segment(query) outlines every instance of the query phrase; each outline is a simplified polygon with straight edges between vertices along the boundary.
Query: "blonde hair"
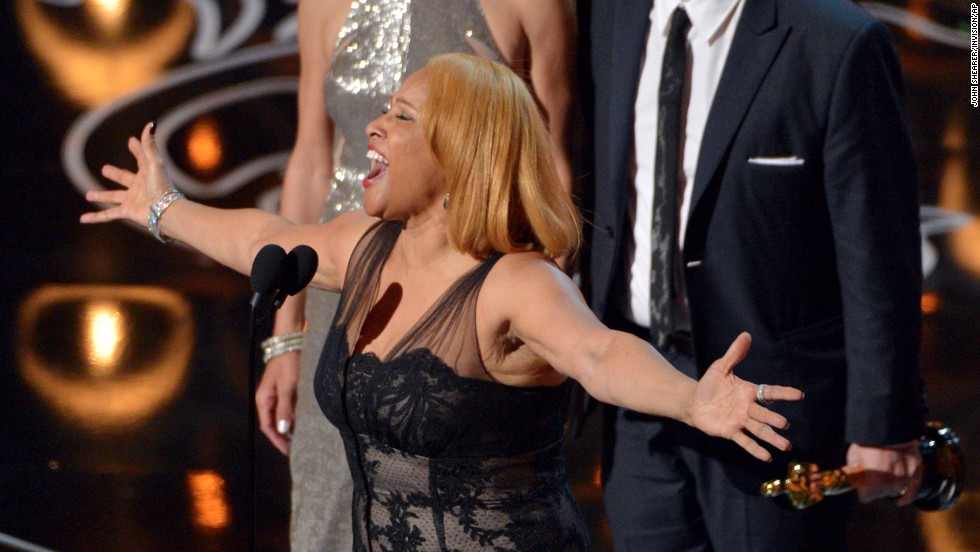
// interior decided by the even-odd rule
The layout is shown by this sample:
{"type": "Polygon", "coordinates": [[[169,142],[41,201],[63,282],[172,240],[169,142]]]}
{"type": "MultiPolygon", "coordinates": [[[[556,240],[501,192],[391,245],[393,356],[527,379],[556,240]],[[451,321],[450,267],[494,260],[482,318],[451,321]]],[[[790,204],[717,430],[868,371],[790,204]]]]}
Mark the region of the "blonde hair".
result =
{"type": "Polygon", "coordinates": [[[423,128],[426,139],[445,175],[448,194],[448,230],[450,242],[458,249],[484,259],[496,252],[506,253],[537,250],[553,258],[576,251],[581,239],[581,225],[577,210],[561,186],[554,163],[547,129],[536,103],[524,82],[505,65],[462,53],[434,56],[427,65],[428,96],[424,106],[423,128]]]}

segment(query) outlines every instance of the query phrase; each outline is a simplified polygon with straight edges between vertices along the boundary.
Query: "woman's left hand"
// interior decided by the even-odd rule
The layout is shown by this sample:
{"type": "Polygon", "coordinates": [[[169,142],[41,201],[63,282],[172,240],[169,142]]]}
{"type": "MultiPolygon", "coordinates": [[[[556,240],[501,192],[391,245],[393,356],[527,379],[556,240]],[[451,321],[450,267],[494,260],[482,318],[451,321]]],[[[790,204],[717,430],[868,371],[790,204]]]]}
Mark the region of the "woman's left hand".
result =
{"type": "MultiPolygon", "coordinates": [[[[771,455],[756,439],[767,443],[780,450],[790,450],[790,441],[775,432],[774,428],[785,429],[789,424],[785,417],[768,409],[757,401],[758,385],[739,379],[733,372],[735,366],[744,359],[751,345],[751,336],[744,332],[736,338],[725,355],[712,364],[697,384],[690,412],[691,425],[710,435],[731,439],[755,457],[764,461],[771,461],[771,455]]],[[[801,400],[804,394],[798,389],[767,384],[762,388],[765,402],[781,400],[801,400]]]]}

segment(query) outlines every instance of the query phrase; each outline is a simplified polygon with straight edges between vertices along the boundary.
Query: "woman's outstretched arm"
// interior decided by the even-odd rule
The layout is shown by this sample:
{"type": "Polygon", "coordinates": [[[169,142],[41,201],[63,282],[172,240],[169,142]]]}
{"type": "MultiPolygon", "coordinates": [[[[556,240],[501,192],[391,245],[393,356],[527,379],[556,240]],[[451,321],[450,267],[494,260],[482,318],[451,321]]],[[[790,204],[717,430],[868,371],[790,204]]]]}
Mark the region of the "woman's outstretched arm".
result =
{"type": "MultiPolygon", "coordinates": [[[[312,246],[319,256],[319,268],[311,285],[339,291],[349,254],[360,235],[373,220],[361,213],[337,219],[336,224],[320,225],[295,225],[280,216],[257,209],[226,210],[210,207],[184,199],[178,199],[169,206],[159,219],[158,227],[161,234],[186,243],[216,261],[244,274],[249,274],[253,260],[260,249],[270,243],[278,244],[288,251],[300,244],[312,246]]],[[[123,189],[91,191],[86,194],[87,201],[110,205],[106,209],[81,215],[80,222],[87,224],[123,220],[145,226],[152,205],[173,188],[159,155],[150,123],[144,127],[140,139],[130,138],[127,145],[137,162],[136,173],[110,165],[104,166],[102,172],[105,177],[121,185],[123,189]]]]}
{"type": "MultiPolygon", "coordinates": [[[[742,380],[734,374],[735,367],[748,352],[752,340],[746,332],[736,337],[725,356],[715,361],[702,378],[696,381],[676,370],[649,344],[633,335],[608,329],[597,320],[572,282],[553,265],[533,254],[520,254],[502,259],[496,274],[491,273],[488,300],[480,302],[495,311],[488,315],[560,372],[580,382],[586,390],[598,400],[643,413],[668,417],[684,422],[710,435],[731,439],[759,459],[769,461],[772,455],[757,441],[763,441],[781,450],[789,450],[790,442],[774,431],[788,426],[786,418],[756,403],[757,384],[742,380]]],[[[767,385],[765,391],[767,401],[802,399],[802,391],[787,387],[767,385]]]]}

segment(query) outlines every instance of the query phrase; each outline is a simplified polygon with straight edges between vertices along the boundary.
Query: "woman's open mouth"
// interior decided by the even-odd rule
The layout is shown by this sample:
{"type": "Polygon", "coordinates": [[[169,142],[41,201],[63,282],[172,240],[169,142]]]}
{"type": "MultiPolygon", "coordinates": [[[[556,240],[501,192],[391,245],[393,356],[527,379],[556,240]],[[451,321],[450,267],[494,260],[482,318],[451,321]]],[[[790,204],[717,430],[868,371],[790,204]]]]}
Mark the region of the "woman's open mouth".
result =
{"type": "Polygon", "coordinates": [[[374,184],[375,180],[387,172],[388,168],[388,160],[380,153],[377,150],[369,149],[366,156],[371,162],[371,168],[361,184],[366,188],[374,184]]]}

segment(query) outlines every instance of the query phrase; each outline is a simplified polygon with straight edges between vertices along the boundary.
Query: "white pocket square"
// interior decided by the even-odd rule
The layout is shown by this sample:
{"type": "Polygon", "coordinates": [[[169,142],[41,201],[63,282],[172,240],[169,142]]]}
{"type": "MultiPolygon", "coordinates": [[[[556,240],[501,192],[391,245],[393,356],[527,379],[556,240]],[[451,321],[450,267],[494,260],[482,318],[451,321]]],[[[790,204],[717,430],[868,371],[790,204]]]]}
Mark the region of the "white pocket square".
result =
{"type": "Polygon", "coordinates": [[[783,157],[752,157],[748,159],[748,163],[757,165],[774,166],[801,166],[806,162],[803,158],[796,156],[787,156],[783,157]]]}

